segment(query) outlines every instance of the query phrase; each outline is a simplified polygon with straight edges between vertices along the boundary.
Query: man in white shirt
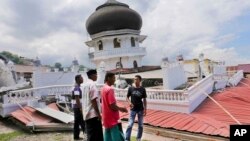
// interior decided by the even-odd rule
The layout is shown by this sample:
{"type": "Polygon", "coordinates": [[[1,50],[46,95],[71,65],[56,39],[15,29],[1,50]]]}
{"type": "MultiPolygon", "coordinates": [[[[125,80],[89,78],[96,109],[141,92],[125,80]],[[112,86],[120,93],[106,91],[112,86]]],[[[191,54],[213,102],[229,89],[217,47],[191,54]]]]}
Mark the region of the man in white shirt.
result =
{"type": "Polygon", "coordinates": [[[86,125],[87,139],[89,141],[103,141],[103,135],[101,118],[100,105],[100,95],[96,86],[96,84],[97,83],[93,82],[97,80],[97,74],[96,70],[89,70],[87,73],[88,78],[89,78],[88,82],[84,85],[83,100],[84,108],[83,113],[86,125]]]}

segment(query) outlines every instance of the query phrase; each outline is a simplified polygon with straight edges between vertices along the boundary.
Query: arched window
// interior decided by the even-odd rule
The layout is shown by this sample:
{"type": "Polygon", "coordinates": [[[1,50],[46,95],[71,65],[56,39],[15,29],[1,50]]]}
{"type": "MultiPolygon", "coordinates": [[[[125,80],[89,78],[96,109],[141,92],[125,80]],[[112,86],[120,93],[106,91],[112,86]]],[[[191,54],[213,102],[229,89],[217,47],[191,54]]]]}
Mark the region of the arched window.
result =
{"type": "Polygon", "coordinates": [[[131,37],[131,46],[134,47],[135,47],[135,38],[133,37],[131,37]]]}
{"type": "Polygon", "coordinates": [[[137,61],[134,60],[133,63],[134,68],[137,68],[138,66],[137,61]]]}
{"type": "Polygon", "coordinates": [[[120,42],[121,41],[117,38],[116,38],[113,40],[114,48],[120,48],[121,47],[120,42]]]}
{"type": "Polygon", "coordinates": [[[103,50],[103,45],[102,41],[98,41],[98,46],[99,50],[103,50]]]}

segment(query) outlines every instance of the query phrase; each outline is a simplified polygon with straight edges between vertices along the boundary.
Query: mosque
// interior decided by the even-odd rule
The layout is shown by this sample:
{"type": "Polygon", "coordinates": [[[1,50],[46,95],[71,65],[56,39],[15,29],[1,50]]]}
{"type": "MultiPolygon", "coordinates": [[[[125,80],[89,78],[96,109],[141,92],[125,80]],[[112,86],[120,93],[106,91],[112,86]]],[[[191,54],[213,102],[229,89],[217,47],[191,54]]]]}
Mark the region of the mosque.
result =
{"type": "MultiPolygon", "coordinates": [[[[114,0],[109,0],[97,7],[95,11],[89,16],[86,22],[86,28],[91,38],[91,40],[85,42],[89,50],[88,56],[91,61],[96,66],[98,74],[97,86],[99,88],[103,85],[105,72],[109,71],[117,73],[118,77],[127,80],[133,78],[136,74],[140,74],[145,80],[143,81],[155,79],[154,86],[161,86],[156,88],[150,87],[147,88],[148,111],[144,121],[145,126],[149,126],[155,129],[151,132],[176,138],[178,135],[166,131],[167,129],[176,131],[181,131],[183,138],[190,140],[206,140],[219,139],[224,140],[229,137],[229,128],[230,124],[250,124],[249,118],[250,114],[249,105],[250,101],[249,90],[250,80],[245,78],[242,70],[236,70],[232,73],[227,72],[224,61],[215,61],[204,58],[204,54],[201,53],[198,58],[186,61],[182,55],[178,55],[175,61],[171,61],[166,58],[162,59],[161,65],[157,66],[146,66],[142,64],[142,59],[147,53],[145,47],[141,47],[141,43],[146,39],[147,35],[141,35],[142,17],[128,5],[114,0]],[[192,139],[190,137],[190,133],[193,133],[192,139]]],[[[85,72],[77,72],[78,64],[73,62],[73,71],[69,72],[42,72],[37,65],[33,75],[34,88],[25,90],[11,91],[0,97],[2,104],[0,108],[0,113],[2,116],[11,115],[18,120],[23,121],[26,126],[30,126],[31,121],[25,118],[25,111],[19,110],[14,110],[15,105],[18,100],[25,107],[33,106],[46,95],[55,96],[57,100],[66,101],[65,96],[71,91],[72,85],[72,79],[75,74],[81,73],[86,78],[85,72]],[[26,99],[30,96],[30,100],[26,99]]],[[[117,86],[115,89],[116,98],[119,104],[127,105],[125,101],[127,90],[117,86]]],[[[58,119],[66,124],[73,118],[63,119],[50,115],[54,118],[58,119]]],[[[47,109],[35,108],[35,109],[48,115],[47,109]]],[[[129,115],[121,113],[121,119],[126,121],[129,115]]],[[[33,122],[33,127],[40,127],[33,122]]]]}
{"type": "Polygon", "coordinates": [[[184,60],[183,55],[178,55],[175,62],[170,62],[167,57],[162,59],[162,65],[150,66],[146,66],[142,64],[142,59],[147,53],[145,47],[141,47],[141,43],[148,37],[140,34],[143,21],[139,13],[130,8],[127,4],[122,3],[115,0],[108,0],[107,2],[97,7],[95,11],[88,18],[86,22],[86,28],[91,38],[91,40],[85,42],[89,49],[89,58],[95,65],[98,70],[102,69],[105,65],[105,71],[110,71],[119,74],[119,78],[124,78],[126,82],[130,82],[134,75],[139,74],[144,78],[143,86],[160,86],[164,85],[164,89],[175,89],[186,83],[188,79],[198,78],[206,76],[212,73],[214,66],[223,64],[222,62],[214,61],[204,58],[204,54],[200,53],[199,59],[188,60],[184,60]],[[172,80],[177,80],[172,77],[178,77],[179,82],[172,82],[172,80]],[[164,80],[165,86],[163,83],[164,80]]]}

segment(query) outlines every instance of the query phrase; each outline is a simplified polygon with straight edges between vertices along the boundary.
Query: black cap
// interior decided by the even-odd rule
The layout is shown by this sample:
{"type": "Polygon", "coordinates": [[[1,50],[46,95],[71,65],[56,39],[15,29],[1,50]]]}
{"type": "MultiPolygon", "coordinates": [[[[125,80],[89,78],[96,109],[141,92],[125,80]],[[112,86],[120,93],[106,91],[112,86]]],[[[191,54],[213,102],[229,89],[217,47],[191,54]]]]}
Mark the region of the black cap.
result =
{"type": "Polygon", "coordinates": [[[94,69],[89,69],[91,70],[87,71],[87,75],[90,79],[91,75],[96,74],[97,74],[97,71],[94,69]]]}

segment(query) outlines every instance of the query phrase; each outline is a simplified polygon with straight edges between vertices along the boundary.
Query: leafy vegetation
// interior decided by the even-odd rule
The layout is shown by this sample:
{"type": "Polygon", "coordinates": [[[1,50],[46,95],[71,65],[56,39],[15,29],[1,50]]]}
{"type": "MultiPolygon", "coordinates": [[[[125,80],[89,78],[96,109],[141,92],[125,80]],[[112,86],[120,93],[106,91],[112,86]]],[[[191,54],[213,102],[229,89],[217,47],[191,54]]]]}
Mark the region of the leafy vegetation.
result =
{"type": "Polygon", "coordinates": [[[15,54],[13,54],[7,51],[3,51],[1,52],[0,53],[0,54],[4,56],[16,64],[24,64],[23,60],[17,55],[15,54]]]}
{"type": "Polygon", "coordinates": [[[7,133],[0,134],[0,141],[8,141],[19,136],[23,135],[25,133],[18,131],[13,131],[15,132],[7,133]]]}
{"type": "Polygon", "coordinates": [[[79,67],[79,71],[84,71],[85,68],[87,68],[83,65],[80,65],[79,67]]]}
{"type": "Polygon", "coordinates": [[[58,62],[56,62],[54,66],[56,68],[61,69],[62,68],[62,64],[58,62]]]}

